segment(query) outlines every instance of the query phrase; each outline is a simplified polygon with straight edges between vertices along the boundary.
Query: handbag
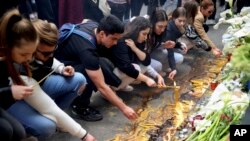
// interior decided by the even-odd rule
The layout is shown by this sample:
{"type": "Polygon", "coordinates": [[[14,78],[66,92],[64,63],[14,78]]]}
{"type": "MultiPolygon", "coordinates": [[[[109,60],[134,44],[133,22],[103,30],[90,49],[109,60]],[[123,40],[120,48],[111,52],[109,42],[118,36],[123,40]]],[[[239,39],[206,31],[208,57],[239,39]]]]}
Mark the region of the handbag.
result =
{"type": "Polygon", "coordinates": [[[195,28],[190,25],[188,25],[186,29],[185,34],[189,39],[195,39],[200,36],[198,34],[195,29],[195,28]]]}
{"type": "Polygon", "coordinates": [[[104,16],[106,16],[110,15],[111,11],[111,9],[108,3],[107,4],[107,0],[99,0],[99,5],[98,6],[99,8],[102,12],[104,16]]]}
{"type": "Polygon", "coordinates": [[[99,8],[97,9],[101,10],[102,14],[105,16],[110,15],[111,9],[108,3],[107,4],[107,0],[85,0],[85,4],[88,5],[88,8],[95,8],[93,9],[99,8]]]}

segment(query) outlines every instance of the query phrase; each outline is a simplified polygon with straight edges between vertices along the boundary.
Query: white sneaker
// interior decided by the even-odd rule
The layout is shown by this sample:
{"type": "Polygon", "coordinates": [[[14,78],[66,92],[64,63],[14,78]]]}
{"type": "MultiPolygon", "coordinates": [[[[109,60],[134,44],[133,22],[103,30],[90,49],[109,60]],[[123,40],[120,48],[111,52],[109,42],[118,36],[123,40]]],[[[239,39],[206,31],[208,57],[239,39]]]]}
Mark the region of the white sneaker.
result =
{"type": "Polygon", "coordinates": [[[127,86],[119,90],[119,91],[130,92],[134,90],[134,89],[131,85],[127,85],[127,86]]]}

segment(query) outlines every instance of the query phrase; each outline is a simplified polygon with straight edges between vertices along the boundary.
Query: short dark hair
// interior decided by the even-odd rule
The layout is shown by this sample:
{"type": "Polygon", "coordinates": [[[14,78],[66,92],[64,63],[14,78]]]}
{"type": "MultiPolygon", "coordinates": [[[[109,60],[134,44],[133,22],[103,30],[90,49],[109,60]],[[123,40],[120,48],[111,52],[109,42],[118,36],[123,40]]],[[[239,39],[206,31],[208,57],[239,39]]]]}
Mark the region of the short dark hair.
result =
{"type": "Polygon", "coordinates": [[[201,8],[206,9],[211,6],[214,6],[214,4],[212,0],[204,0],[200,3],[200,7],[203,7],[201,8]]]}
{"type": "Polygon", "coordinates": [[[148,28],[151,28],[151,24],[150,24],[149,20],[143,17],[136,17],[132,22],[128,23],[125,29],[124,38],[129,38],[136,42],[139,35],[139,32],[148,28]]]}
{"type": "Polygon", "coordinates": [[[124,25],[122,21],[120,19],[113,15],[111,15],[104,17],[100,22],[98,28],[97,27],[97,32],[104,31],[106,35],[118,33],[121,34],[124,32],[124,25]]]}

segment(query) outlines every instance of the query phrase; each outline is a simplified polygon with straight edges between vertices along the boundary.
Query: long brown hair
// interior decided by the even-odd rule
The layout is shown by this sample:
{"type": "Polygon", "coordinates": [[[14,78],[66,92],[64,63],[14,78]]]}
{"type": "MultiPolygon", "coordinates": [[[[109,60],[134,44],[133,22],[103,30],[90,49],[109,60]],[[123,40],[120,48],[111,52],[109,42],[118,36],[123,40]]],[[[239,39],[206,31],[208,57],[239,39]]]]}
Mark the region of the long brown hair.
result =
{"type": "MultiPolygon", "coordinates": [[[[12,79],[14,84],[23,85],[24,85],[24,83],[20,77],[20,75],[14,66],[12,57],[11,52],[14,47],[19,47],[25,42],[37,42],[38,40],[38,36],[36,31],[32,24],[29,20],[25,19],[22,17],[17,9],[13,9],[11,10],[6,12],[2,18],[1,17],[0,26],[0,56],[4,58],[6,62],[8,71],[12,79]]],[[[32,76],[28,66],[28,62],[27,64],[24,64],[28,76],[32,76]]]]}
{"type": "Polygon", "coordinates": [[[199,4],[195,1],[189,1],[185,3],[183,7],[186,9],[187,19],[188,24],[193,24],[195,17],[198,12],[198,10],[199,4]]]}
{"type": "Polygon", "coordinates": [[[156,24],[159,22],[166,22],[164,21],[168,22],[168,17],[166,11],[162,9],[155,9],[150,16],[150,18],[149,19],[152,27],[148,38],[146,43],[145,50],[147,53],[151,53],[152,51],[156,46],[155,47],[156,43],[156,36],[157,36],[157,38],[161,40],[165,34],[166,30],[164,30],[164,31],[161,35],[156,35],[154,30],[155,30],[156,24]]]}
{"type": "Polygon", "coordinates": [[[32,21],[33,25],[37,31],[38,33],[40,42],[38,43],[44,44],[49,46],[53,46],[57,45],[58,37],[58,30],[55,24],[50,22],[45,21],[45,20],[38,19],[34,21],[32,21]]]}
{"type": "Polygon", "coordinates": [[[132,39],[135,43],[137,42],[139,35],[139,33],[143,30],[148,29],[146,28],[151,28],[151,25],[149,20],[143,17],[139,17],[141,16],[137,17],[131,22],[126,25],[125,30],[123,36],[123,38],[126,38],[124,39],[128,38],[132,39]]]}

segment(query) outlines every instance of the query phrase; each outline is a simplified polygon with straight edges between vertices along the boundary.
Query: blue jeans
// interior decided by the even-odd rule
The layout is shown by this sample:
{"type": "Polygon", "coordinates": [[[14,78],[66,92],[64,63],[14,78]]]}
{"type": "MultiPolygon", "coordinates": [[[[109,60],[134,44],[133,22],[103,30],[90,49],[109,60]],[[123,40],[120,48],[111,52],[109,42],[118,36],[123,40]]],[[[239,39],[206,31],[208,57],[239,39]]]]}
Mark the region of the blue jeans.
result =
{"type": "MultiPolygon", "coordinates": [[[[82,89],[86,84],[86,80],[84,76],[80,73],[76,72],[74,76],[70,77],[66,77],[61,75],[52,75],[47,78],[44,83],[41,87],[51,98],[55,100],[59,107],[63,109],[68,107],[71,103],[78,95],[82,93],[82,89]]],[[[56,129],[56,123],[55,123],[51,120],[43,116],[25,102],[23,100],[17,102],[11,106],[8,110],[8,112],[12,115],[20,122],[21,122],[26,130],[26,132],[32,135],[40,138],[41,137],[47,137],[55,133],[56,129]]]]}
{"type": "MultiPolygon", "coordinates": [[[[157,71],[159,71],[160,68],[165,69],[163,68],[162,68],[162,64],[166,64],[165,63],[169,64],[168,57],[168,52],[165,48],[164,50],[163,47],[160,47],[154,50],[153,51],[150,55],[151,55],[151,57],[153,60],[150,65],[157,71]]],[[[180,53],[174,52],[174,57],[176,65],[179,64],[181,64],[183,62],[184,58],[185,57],[181,54],[180,53]]]]}

